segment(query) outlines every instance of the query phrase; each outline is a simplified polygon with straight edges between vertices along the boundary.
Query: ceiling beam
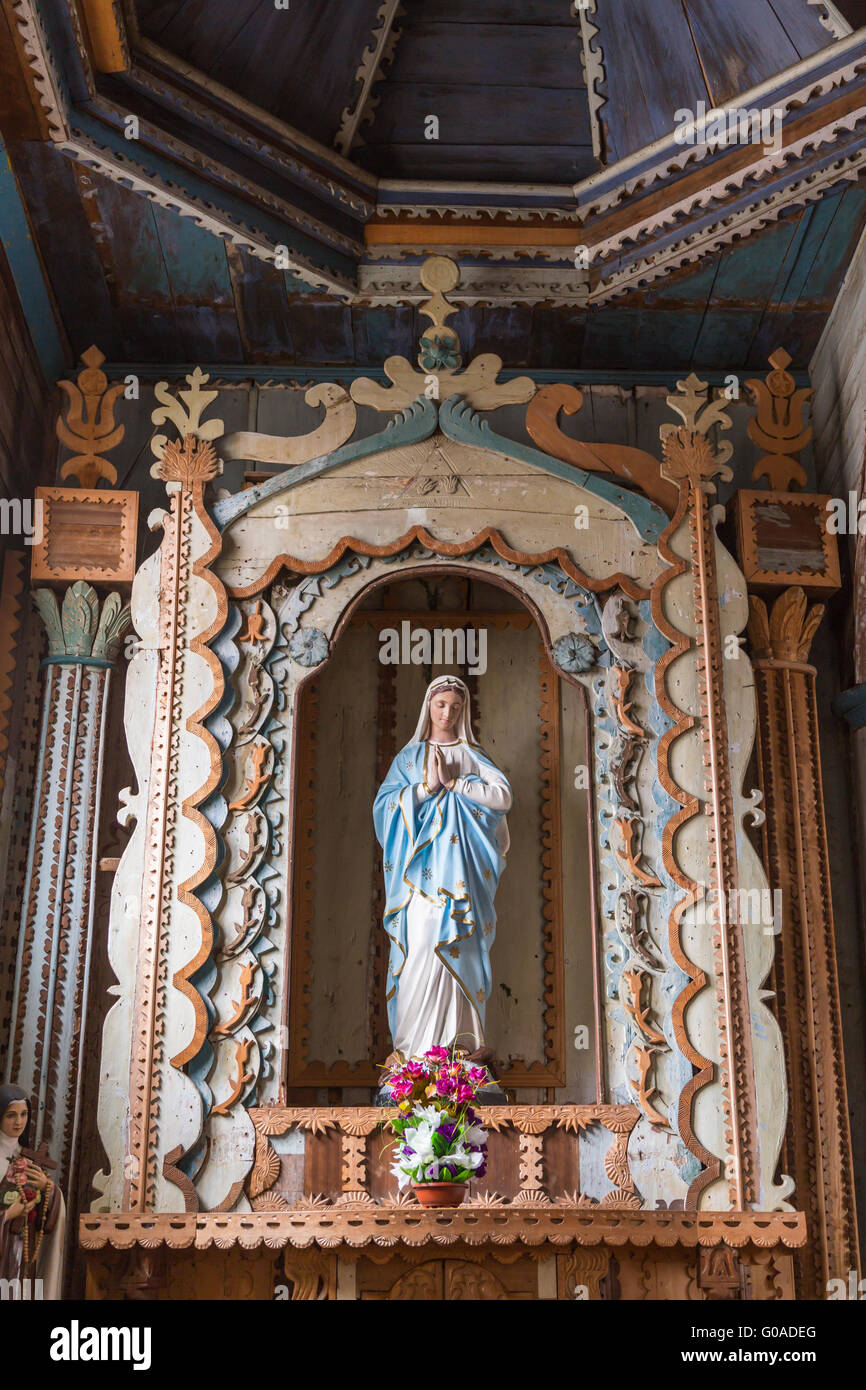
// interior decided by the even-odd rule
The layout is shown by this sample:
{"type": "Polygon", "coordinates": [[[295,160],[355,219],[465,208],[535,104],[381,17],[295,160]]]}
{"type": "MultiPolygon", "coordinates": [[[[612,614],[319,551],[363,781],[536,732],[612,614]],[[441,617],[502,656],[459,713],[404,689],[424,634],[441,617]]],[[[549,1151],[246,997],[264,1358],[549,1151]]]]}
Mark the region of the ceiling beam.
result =
{"type": "Polygon", "coordinates": [[[118,0],[80,0],[95,68],[100,73],[116,73],[128,70],[130,63],[129,49],[127,44],[124,21],[118,0]]]}
{"type": "Polygon", "coordinates": [[[353,81],[361,83],[355,105],[344,109],[339,130],[335,138],[335,146],[344,157],[348,157],[355,141],[360,124],[367,108],[373,86],[380,75],[384,62],[392,57],[398,34],[393,28],[395,19],[400,8],[400,0],[383,0],[377,15],[380,27],[373,31],[373,46],[365,49],[353,81]]]}

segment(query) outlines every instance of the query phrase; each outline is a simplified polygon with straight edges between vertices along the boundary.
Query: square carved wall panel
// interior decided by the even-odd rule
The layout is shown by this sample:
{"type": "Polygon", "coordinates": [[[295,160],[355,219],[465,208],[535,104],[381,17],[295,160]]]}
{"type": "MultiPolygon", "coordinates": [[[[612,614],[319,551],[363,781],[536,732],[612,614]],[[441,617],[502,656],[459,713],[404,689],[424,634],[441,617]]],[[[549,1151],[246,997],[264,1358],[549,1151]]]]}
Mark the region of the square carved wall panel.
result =
{"type": "Polygon", "coordinates": [[[740,490],[735,497],[736,519],[741,565],[749,585],[756,588],[779,589],[798,584],[812,597],[836,591],[841,585],[837,539],[827,528],[827,496],[794,492],[740,490]]]}
{"type": "Polygon", "coordinates": [[[65,584],[79,580],[122,587],[131,585],[135,572],[136,540],[139,492],[55,487],[38,487],[35,498],[42,504],[42,537],[33,548],[31,578],[34,583],[65,584]]]}

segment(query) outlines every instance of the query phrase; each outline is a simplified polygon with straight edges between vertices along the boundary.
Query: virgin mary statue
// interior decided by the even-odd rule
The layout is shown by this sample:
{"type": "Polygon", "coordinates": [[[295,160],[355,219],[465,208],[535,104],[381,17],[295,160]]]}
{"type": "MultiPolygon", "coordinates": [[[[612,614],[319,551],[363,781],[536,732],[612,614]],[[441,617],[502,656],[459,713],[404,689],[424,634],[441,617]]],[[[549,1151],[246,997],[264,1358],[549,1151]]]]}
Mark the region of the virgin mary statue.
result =
{"type": "Polygon", "coordinates": [[[383,850],[386,893],[384,928],[391,941],[388,977],[388,1018],[395,1050],[407,1058],[423,1054],[431,1047],[456,1045],[471,1052],[484,1048],[485,1006],[491,990],[490,954],[496,923],[494,898],[509,844],[506,816],[513,802],[508,780],[475,743],[471,723],[469,690],[458,677],[441,675],[428,686],[414,735],[395,758],[375,798],[373,815],[377,838],[383,850]]]}

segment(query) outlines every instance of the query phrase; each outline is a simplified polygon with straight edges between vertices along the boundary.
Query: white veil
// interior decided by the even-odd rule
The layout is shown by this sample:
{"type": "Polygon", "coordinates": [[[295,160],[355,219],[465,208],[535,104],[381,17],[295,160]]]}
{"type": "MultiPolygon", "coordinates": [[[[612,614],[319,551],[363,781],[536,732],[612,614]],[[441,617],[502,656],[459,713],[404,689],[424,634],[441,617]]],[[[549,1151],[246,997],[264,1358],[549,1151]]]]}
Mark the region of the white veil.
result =
{"type": "Polygon", "coordinates": [[[452,687],[462,695],[463,703],[455,735],[456,739],[463,739],[471,745],[475,745],[475,739],[471,724],[470,693],[465,683],[458,677],[450,675],[441,675],[433,680],[426,690],[418,722],[410,742],[419,742],[428,738],[430,729],[429,706],[433,693],[441,687],[452,687]]]}

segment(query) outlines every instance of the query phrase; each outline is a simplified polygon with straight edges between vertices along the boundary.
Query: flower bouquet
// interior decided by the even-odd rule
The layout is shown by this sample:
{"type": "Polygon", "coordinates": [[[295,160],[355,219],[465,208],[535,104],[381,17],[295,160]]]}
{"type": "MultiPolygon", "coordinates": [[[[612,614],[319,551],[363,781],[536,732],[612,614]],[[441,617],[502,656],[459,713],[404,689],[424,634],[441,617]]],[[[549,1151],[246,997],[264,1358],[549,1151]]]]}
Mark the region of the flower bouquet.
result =
{"type": "Polygon", "coordinates": [[[456,1206],[465,1198],[467,1181],[486,1172],[487,1132],[481,1128],[472,1106],[480,1089],[489,1079],[486,1068],[471,1066],[457,1054],[442,1047],[432,1047],[421,1057],[414,1057],[386,1072],[382,1082],[399,1112],[389,1123],[397,1139],[392,1171],[401,1189],[411,1182],[419,1201],[426,1206],[456,1206]]]}

